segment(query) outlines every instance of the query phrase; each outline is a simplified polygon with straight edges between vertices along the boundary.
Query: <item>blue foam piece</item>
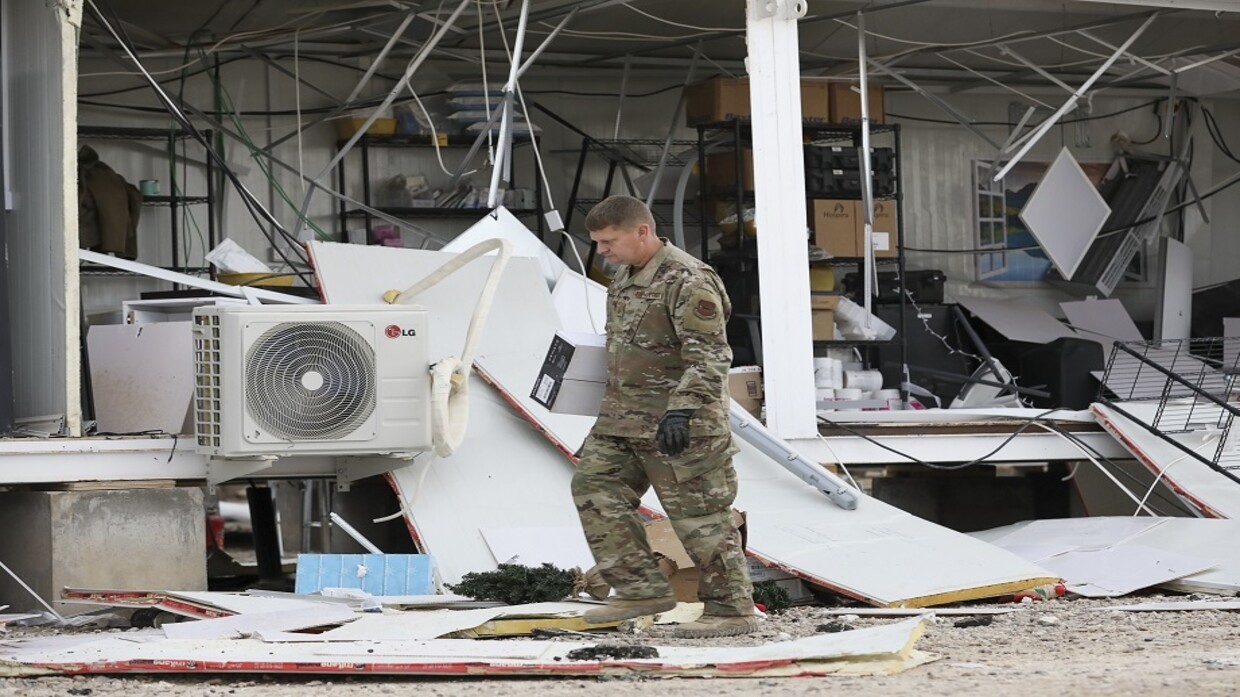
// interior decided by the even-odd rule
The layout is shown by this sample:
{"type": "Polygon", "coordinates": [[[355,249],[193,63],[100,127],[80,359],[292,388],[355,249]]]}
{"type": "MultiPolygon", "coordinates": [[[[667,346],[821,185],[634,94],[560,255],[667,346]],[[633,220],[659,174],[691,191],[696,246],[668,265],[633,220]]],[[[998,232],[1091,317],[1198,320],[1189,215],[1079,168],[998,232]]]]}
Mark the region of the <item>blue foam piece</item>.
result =
{"type": "Polygon", "coordinates": [[[373,554],[301,554],[298,558],[295,589],[297,594],[309,594],[318,592],[325,588],[356,588],[374,596],[413,595],[429,595],[437,593],[433,558],[429,555],[373,554]],[[364,567],[365,573],[358,573],[364,567]]]}

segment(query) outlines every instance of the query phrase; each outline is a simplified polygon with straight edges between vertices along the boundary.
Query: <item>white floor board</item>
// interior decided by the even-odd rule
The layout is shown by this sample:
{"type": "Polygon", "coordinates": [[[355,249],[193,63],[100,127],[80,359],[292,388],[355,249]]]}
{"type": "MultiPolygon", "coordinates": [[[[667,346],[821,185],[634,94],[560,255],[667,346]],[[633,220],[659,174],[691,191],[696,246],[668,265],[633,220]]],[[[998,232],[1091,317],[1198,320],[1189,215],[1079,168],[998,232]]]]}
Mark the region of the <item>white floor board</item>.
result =
{"type": "Polygon", "coordinates": [[[1127,575],[1144,586],[1136,585],[1133,590],[1154,585],[1182,591],[1233,594],[1240,590],[1240,547],[1233,542],[1240,536],[1240,521],[1220,519],[1166,517],[1162,518],[1119,516],[1029,521],[977,533],[975,535],[1063,574],[1068,585],[1092,582],[1105,574],[1113,583],[1124,559],[1102,556],[1087,558],[1088,553],[1139,548],[1147,561],[1153,561],[1155,566],[1164,562],[1173,570],[1178,563],[1182,568],[1194,560],[1205,565],[1205,569],[1172,578],[1160,580],[1131,573],[1127,575]],[[1078,558],[1063,561],[1062,557],[1073,554],[1078,558]],[[1158,555],[1149,555],[1148,550],[1157,551],[1158,555]],[[1093,567],[1083,566],[1089,561],[1093,567]]]}

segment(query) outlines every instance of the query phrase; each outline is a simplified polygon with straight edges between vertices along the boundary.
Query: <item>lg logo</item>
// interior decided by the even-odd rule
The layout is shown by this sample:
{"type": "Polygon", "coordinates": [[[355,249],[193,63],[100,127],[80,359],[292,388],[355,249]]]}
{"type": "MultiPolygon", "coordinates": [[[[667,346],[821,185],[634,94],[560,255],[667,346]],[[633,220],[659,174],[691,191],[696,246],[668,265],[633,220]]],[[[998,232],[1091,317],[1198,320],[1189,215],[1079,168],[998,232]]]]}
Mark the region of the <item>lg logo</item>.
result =
{"type": "Polygon", "coordinates": [[[403,329],[396,325],[389,325],[385,331],[386,337],[393,339],[404,336],[405,337],[411,337],[416,336],[416,330],[412,329],[403,329]]]}

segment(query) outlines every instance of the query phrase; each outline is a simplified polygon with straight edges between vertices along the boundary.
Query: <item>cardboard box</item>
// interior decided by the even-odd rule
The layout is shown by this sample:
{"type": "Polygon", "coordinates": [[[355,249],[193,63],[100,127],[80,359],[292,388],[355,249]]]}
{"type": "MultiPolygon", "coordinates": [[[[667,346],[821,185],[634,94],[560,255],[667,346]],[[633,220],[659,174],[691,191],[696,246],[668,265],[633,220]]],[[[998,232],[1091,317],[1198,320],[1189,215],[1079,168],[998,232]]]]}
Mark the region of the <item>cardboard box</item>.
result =
{"type": "Polygon", "coordinates": [[[857,243],[857,231],[859,227],[859,206],[856,200],[828,199],[811,199],[809,203],[809,224],[814,233],[814,245],[822,248],[833,257],[858,257],[860,248],[857,243]]]}
{"type": "MultiPolygon", "coordinates": [[[[702,124],[722,122],[734,119],[747,120],[751,117],[748,78],[716,78],[686,87],[686,125],[692,127],[702,124]]],[[[806,79],[801,82],[802,117],[804,121],[814,123],[825,123],[830,120],[829,83],[823,81],[806,79]]]]}
{"type": "MultiPolygon", "coordinates": [[[[863,256],[864,244],[864,224],[861,201],[841,199],[811,199],[809,207],[809,221],[814,234],[814,244],[826,250],[831,256],[841,258],[854,258],[863,256]]],[[[896,201],[888,199],[875,199],[873,210],[873,238],[876,258],[894,258],[898,252],[898,217],[896,201]]]]}
{"type": "Polygon", "coordinates": [[[758,583],[768,581],[778,581],[796,578],[792,575],[775,567],[769,567],[754,558],[748,558],[748,567],[750,578],[753,583],[758,583]]]}
{"type": "Polygon", "coordinates": [[[770,582],[783,589],[788,593],[790,602],[794,604],[810,603],[815,599],[810,585],[793,575],[774,567],[768,567],[751,557],[748,561],[748,568],[751,581],[755,584],[770,582]]]}
{"type": "MultiPolygon", "coordinates": [[[[897,247],[899,243],[898,232],[898,210],[896,201],[879,199],[873,202],[872,227],[872,236],[876,257],[884,257],[893,258],[897,256],[897,247]]],[[[859,239],[858,250],[863,249],[863,244],[859,239]]],[[[862,228],[860,234],[864,232],[863,221],[861,221],[862,228]]]]}
{"type": "MultiPolygon", "coordinates": [[[[859,124],[861,120],[861,97],[858,83],[850,83],[832,82],[829,88],[829,119],[831,123],[859,124]]],[[[885,124],[885,106],[884,89],[882,85],[868,82],[870,124],[885,124]]]]}
{"type": "MultiPolygon", "coordinates": [[[[646,522],[645,529],[649,544],[658,559],[659,567],[668,578],[678,601],[693,603],[699,602],[697,594],[700,573],[680,542],[669,520],[664,519],[646,522]]],[[[743,549],[747,539],[746,518],[744,513],[733,511],[733,520],[741,534],[743,549]]]]}
{"type": "Polygon", "coordinates": [[[557,331],[549,348],[546,358],[530,395],[534,400],[554,413],[597,416],[607,379],[607,358],[604,335],[557,331]]]}
{"type": "Polygon", "coordinates": [[[811,294],[811,317],[812,339],[816,341],[829,341],[834,339],[835,328],[834,317],[835,312],[838,308],[839,300],[839,295],[811,294]]]}
{"type": "Polygon", "coordinates": [[[755,417],[759,416],[764,396],[762,383],[761,366],[743,366],[729,369],[728,386],[730,397],[755,417]]]}
{"type": "MultiPolygon", "coordinates": [[[[713,153],[707,156],[705,172],[705,187],[706,191],[734,193],[737,185],[736,156],[735,151],[713,153]]],[[[754,191],[754,173],[753,156],[751,148],[745,148],[742,153],[743,172],[741,176],[741,184],[746,191],[754,191]]]]}

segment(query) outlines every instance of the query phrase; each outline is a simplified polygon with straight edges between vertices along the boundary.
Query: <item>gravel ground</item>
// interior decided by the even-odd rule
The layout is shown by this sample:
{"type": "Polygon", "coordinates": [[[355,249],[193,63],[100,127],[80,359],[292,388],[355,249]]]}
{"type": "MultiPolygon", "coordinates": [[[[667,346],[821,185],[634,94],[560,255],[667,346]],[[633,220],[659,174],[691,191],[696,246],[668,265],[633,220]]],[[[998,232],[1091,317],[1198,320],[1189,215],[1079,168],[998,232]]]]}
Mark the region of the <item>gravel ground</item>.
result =
{"type": "MultiPolygon", "coordinates": [[[[1214,611],[1135,613],[1107,610],[1109,606],[1164,598],[1151,596],[1108,600],[1057,600],[1020,606],[1017,613],[995,616],[990,626],[956,627],[957,617],[943,617],[931,622],[916,648],[939,655],[941,660],[894,676],[769,679],[670,679],[527,679],[523,680],[342,678],[329,681],[314,677],[246,676],[77,677],[0,680],[0,695],[43,697],[70,695],[121,695],[139,697],[170,694],[209,697],[268,695],[298,697],[307,690],[330,690],[333,697],[416,693],[435,696],[520,695],[647,695],[655,691],[664,695],[810,694],[829,689],[891,697],[938,695],[1233,695],[1240,691],[1240,612],[1214,611]]],[[[669,644],[755,644],[813,635],[821,625],[839,619],[824,616],[822,607],[800,607],[772,616],[757,635],[722,641],[677,641],[661,637],[624,637],[625,642],[669,644]]],[[[875,626],[895,620],[862,617],[847,623],[853,627],[875,626]]],[[[11,629],[4,638],[38,635],[46,630],[11,629]]]]}

